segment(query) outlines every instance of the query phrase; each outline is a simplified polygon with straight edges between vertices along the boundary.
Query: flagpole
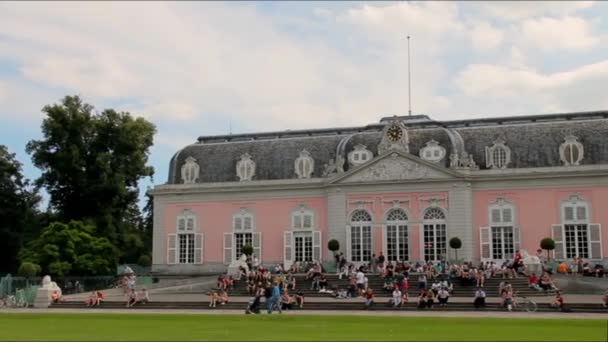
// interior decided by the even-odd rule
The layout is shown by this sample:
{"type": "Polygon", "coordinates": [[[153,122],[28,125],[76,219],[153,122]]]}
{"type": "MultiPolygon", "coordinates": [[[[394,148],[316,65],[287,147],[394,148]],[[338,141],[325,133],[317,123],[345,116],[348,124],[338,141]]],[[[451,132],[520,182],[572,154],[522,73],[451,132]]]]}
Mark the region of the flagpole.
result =
{"type": "Polygon", "coordinates": [[[408,34],[407,38],[407,42],[408,60],[408,112],[410,117],[412,115],[411,106],[411,73],[410,68],[411,70],[410,53],[410,37],[408,34]]]}

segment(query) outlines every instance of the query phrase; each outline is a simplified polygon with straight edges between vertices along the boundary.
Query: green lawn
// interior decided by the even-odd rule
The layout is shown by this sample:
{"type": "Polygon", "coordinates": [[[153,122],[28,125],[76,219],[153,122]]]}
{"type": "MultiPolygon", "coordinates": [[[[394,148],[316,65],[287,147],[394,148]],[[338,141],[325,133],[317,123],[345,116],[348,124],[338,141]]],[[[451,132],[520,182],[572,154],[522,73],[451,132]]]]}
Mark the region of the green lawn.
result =
{"type": "Polygon", "coordinates": [[[350,316],[278,315],[220,315],[126,314],[14,314],[0,314],[0,341],[198,341],[370,341],[374,340],[391,341],[580,341],[607,341],[607,320],[556,319],[447,318],[431,317],[350,316]]]}

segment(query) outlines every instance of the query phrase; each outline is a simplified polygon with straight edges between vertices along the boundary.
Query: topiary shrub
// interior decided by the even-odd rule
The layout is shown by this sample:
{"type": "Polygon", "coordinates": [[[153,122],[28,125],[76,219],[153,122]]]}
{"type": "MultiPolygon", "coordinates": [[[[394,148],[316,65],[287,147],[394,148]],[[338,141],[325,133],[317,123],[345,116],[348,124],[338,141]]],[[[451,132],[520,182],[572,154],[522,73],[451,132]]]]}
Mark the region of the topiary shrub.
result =
{"type": "Polygon", "coordinates": [[[246,244],[244,245],[243,246],[241,252],[246,255],[249,256],[251,256],[253,254],[254,250],[253,246],[249,245],[251,244],[246,244]]]}
{"type": "Polygon", "coordinates": [[[334,253],[338,251],[340,248],[339,242],[335,239],[332,239],[328,241],[328,249],[334,253]]]}
{"type": "Polygon", "coordinates": [[[461,248],[462,246],[462,242],[459,237],[454,237],[449,240],[449,247],[455,250],[455,255],[457,261],[458,259],[457,254],[457,250],[461,248]]]}
{"type": "Polygon", "coordinates": [[[151,266],[152,262],[150,256],[146,255],[141,255],[138,259],[137,263],[138,265],[143,267],[147,267],[151,266]]]}
{"type": "Polygon", "coordinates": [[[41,271],[41,267],[38,265],[34,263],[30,262],[23,262],[20,266],[18,270],[18,274],[23,277],[30,278],[35,276],[41,271]]]}
{"type": "Polygon", "coordinates": [[[550,259],[550,251],[555,249],[555,242],[552,238],[546,237],[547,238],[543,238],[540,242],[540,248],[547,251],[547,261],[551,260],[550,259]]]}

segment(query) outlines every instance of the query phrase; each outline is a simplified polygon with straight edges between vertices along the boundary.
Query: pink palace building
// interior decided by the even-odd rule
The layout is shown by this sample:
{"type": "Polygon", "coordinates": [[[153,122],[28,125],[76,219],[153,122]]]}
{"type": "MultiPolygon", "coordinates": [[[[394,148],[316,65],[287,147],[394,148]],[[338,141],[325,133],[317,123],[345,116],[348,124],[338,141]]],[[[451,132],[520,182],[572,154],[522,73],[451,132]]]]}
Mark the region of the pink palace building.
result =
{"type": "Polygon", "coordinates": [[[458,259],[477,261],[512,259],[515,249],[535,253],[542,238],[551,237],[556,241],[555,259],[570,259],[578,256],[591,261],[604,259],[608,253],[608,111],[438,122],[424,115],[387,117],[367,126],[199,137],[197,142],[178,151],[171,160],[168,182],[154,187],[153,271],[165,274],[193,274],[226,270],[229,264],[239,257],[243,244],[252,244],[255,254],[264,265],[282,263],[287,269],[294,261],[315,260],[326,262],[333,259],[326,242],[336,238],[346,258],[356,264],[369,261],[372,255],[382,251],[388,260],[406,260],[410,261],[454,259],[456,252],[448,247],[449,238],[460,237],[462,244],[458,259]]]}

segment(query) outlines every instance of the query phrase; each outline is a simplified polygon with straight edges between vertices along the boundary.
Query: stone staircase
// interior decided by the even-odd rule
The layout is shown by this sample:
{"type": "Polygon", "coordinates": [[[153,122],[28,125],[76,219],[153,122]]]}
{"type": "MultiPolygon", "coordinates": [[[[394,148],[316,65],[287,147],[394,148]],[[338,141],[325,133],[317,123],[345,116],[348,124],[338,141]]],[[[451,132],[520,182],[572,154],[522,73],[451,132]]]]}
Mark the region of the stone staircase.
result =
{"type": "MultiPolygon", "coordinates": [[[[484,287],[487,297],[498,297],[499,293],[498,291],[500,282],[504,280],[510,282],[514,289],[519,295],[526,296],[538,296],[545,293],[529,288],[527,278],[519,277],[520,278],[509,279],[495,278],[487,279],[484,287]]],[[[295,275],[297,292],[302,292],[305,297],[328,297],[332,294],[322,293],[310,290],[312,280],[306,280],[304,274],[295,275]]],[[[453,283],[454,290],[452,294],[453,297],[473,297],[476,287],[472,285],[462,285],[457,281],[453,283]]],[[[368,274],[368,286],[373,289],[374,293],[379,296],[385,293],[383,289],[384,280],[378,274],[368,274]]],[[[247,291],[245,280],[235,281],[235,287],[227,292],[231,296],[251,296],[247,291]]],[[[335,286],[346,289],[349,285],[349,280],[344,278],[340,280],[334,273],[326,275],[330,289],[335,286]]],[[[410,287],[408,293],[411,296],[418,296],[417,274],[409,277],[410,281],[410,287]]],[[[180,293],[204,294],[210,291],[201,289],[193,291],[184,291],[180,293]]],[[[428,281],[427,288],[433,283],[428,281]]],[[[387,297],[391,295],[391,292],[386,292],[387,297]]]]}

